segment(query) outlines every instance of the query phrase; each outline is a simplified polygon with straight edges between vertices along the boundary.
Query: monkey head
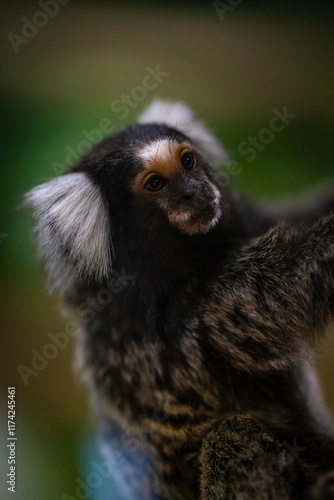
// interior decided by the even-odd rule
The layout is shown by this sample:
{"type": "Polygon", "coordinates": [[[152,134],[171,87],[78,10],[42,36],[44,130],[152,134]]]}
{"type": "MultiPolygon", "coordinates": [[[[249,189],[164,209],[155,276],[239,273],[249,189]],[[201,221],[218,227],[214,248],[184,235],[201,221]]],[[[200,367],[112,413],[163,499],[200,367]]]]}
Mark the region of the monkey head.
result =
{"type": "MultiPolygon", "coordinates": [[[[177,230],[187,234],[206,233],[216,224],[221,215],[220,203],[222,195],[210,179],[207,166],[204,159],[189,139],[177,132],[167,128],[161,132],[161,137],[143,145],[139,145],[138,151],[134,152],[135,168],[129,187],[137,204],[142,207],[147,206],[148,212],[153,212],[161,213],[161,217],[165,217],[169,224],[177,230]],[[141,163],[138,169],[137,157],[141,163]]],[[[147,128],[147,138],[152,134],[152,125],[140,126],[147,128]]]]}
{"type": "Polygon", "coordinates": [[[129,235],[132,239],[144,234],[148,239],[152,233],[159,235],[163,231],[178,233],[186,237],[208,233],[219,221],[223,215],[222,210],[226,200],[214,168],[225,160],[225,153],[216,138],[193,115],[192,111],[182,104],[154,101],[135,124],[127,127],[97,144],[66,174],[37,187],[26,195],[26,204],[32,208],[36,222],[39,249],[56,288],[55,277],[60,276],[62,282],[74,272],[77,277],[83,276],[98,280],[110,275],[113,259],[117,254],[118,242],[122,241],[131,246],[129,235]]]}

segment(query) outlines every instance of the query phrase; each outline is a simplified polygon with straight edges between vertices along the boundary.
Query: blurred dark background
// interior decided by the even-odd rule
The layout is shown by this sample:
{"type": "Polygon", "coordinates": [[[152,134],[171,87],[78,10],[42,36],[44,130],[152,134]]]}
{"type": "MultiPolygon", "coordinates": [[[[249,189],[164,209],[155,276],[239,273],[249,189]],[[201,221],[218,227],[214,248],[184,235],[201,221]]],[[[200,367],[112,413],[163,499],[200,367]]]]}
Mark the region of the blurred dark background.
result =
{"type": "MultiPolygon", "coordinates": [[[[188,102],[223,141],[232,158],[240,164],[240,173],[232,178],[236,189],[247,191],[254,198],[273,200],[298,195],[315,187],[327,185],[334,177],[334,115],[334,34],[332,2],[298,1],[244,1],[209,2],[80,2],[71,0],[59,6],[57,14],[40,16],[42,2],[1,2],[0,13],[2,27],[0,91],[1,115],[1,219],[0,223],[1,287],[0,317],[2,322],[0,358],[1,374],[1,432],[4,444],[7,434],[7,385],[16,386],[17,424],[17,497],[21,500],[76,498],[77,479],[87,477],[94,452],[95,424],[90,412],[87,395],[74,374],[73,365],[75,340],[71,339],[44,367],[27,376],[25,385],[19,371],[31,367],[33,358],[50,342],[49,333],[64,332],[66,322],[58,313],[55,302],[45,291],[42,273],[35,254],[30,217],[18,209],[22,194],[34,186],[63,172],[78,153],[82,153],[106,119],[117,129],[129,122],[156,96],[188,102]],[[260,131],[269,126],[274,108],[281,111],[285,108],[296,117],[281,131],[260,147],[253,162],[237,148],[251,136],[269,137],[260,131]],[[153,90],[148,90],[142,100],[133,100],[129,115],[124,120],[110,108],[112,103],[141,85],[148,69],[158,66],[167,74],[153,90]]],[[[326,399],[334,415],[334,336],[319,349],[318,363],[326,399]]],[[[4,499],[13,497],[6,490],[7,450],[3,444],[0,454],[2,472],[0,497],[4,499]]],[[[105,483],[81,498],[104,499],[105,483]]]]}

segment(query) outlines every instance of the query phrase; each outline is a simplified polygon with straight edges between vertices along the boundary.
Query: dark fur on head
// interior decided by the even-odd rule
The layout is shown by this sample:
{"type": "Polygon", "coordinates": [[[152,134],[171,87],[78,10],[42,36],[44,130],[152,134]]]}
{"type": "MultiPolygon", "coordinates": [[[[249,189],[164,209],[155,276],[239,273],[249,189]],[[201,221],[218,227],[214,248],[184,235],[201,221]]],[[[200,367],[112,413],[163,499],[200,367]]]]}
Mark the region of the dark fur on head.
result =
{"type": "Polygon", "coordinates": [[[71,315],[79,322],[81,331],[78,349],[80,367],[93,395],[106,447],[120,451],[123,461],[117,472],[125,498],[145,499],[324,498],[333,498],[334,431],[321,399],[312,361],[314,346],[334,315],[334,214],[334,195],[318,200],[314,205],[266,212],[222,186],[215,167],[225,160],[224,150],[206,128],[183,104],[154,102],[137,123],[94,146],[67,174],[34,189],[25,198],[35,217],[39,247],[46,266],[51,289],[59,291],[71,315]],[[278,464],[279,474],[270,472],[270,463],[278,464]]]}

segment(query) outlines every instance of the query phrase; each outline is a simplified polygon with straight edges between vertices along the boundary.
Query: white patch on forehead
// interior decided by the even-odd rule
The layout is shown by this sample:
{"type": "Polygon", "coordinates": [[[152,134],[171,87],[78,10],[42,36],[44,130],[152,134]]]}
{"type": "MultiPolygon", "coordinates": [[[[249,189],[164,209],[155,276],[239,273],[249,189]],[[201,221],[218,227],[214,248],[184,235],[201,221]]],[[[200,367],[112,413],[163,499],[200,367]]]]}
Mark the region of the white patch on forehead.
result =
{"type": "Polygon", "coordinates": [[[173,153],[172,154],[171,146],[177,144],[176,142],[169,139],[158,139],[160,140],[153,141],[143,147],[139,152],[139,157],[143,159],[146,162],[162,161],[170,159],[173,153]]]}
{"type": "Polygon", "coordinates": [[[211,132],[206,125],[196,118],[192,110],[182,102],[173,102],[157,99],[152,102],[142,114],[139,119],[139,123],[162,123],[168,126],[176,129],[185,135],[201,150],[214,168],[225,163],[228,159],[227,154],[217,138],[211,132]]]}

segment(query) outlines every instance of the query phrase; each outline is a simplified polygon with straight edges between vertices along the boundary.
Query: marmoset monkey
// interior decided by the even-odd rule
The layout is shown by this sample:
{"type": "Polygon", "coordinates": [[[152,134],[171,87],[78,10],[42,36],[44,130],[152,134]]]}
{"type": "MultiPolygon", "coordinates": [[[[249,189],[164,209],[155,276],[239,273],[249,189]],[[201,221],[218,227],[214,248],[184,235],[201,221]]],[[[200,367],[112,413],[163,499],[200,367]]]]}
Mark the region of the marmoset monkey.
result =
{"type": "Polygon", "coordinates": [[[69,172],[28,192],[25,199],[34,214],[39,250],[44,262],[50,288],[60,294],[63,303],[80,327],[78,350],[81,370],[93,397],[107,454],[126,499],[334,499],[334,429],[320,395],[313,359],[315,347],[334,315],[334,193],[305,208],[266,211],[236,195],[220,180],[216,168],[225,161],[225,153],[218,141],[184,104],[154,101],[137,122],[95,145],[69,172]]]}

